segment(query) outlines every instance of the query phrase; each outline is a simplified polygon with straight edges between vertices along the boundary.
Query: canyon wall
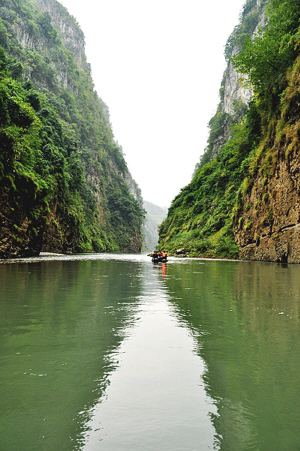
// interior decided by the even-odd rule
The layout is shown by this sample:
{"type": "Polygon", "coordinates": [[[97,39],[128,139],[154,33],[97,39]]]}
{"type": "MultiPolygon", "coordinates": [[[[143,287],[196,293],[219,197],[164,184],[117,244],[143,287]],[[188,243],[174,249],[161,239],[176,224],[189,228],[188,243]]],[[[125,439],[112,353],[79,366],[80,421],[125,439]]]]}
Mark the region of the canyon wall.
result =
{"type": "Polygon", "coordinates": [[[130,174],[121,148],[114,138],[110,122],[108,108],[95,91],[90,66],[86,61],[84,35],[77,22],[57,0],[3,0],[0,7],[0,140],[1,144],[0,167],[0,257],[37,255],[41,250],[55,252],[140,252],[142,247],[143,203],[140,190],[130,174]]]}

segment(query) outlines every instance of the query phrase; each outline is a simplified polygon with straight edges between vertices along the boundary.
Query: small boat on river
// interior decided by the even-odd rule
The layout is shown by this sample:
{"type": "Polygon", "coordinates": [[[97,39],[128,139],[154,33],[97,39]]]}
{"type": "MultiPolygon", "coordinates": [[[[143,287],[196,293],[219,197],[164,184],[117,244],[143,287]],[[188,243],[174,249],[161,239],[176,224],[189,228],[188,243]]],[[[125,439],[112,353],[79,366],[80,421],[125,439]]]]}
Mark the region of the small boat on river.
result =
{"type": "Polygon", "coordinates": [[[149,255],[152,257],[152,262],[154,263],[158,263],[162,262],[163,263],[167,262],[167,254],[166,252],[162,252],[160,253],[156,251],[149,255]]]}

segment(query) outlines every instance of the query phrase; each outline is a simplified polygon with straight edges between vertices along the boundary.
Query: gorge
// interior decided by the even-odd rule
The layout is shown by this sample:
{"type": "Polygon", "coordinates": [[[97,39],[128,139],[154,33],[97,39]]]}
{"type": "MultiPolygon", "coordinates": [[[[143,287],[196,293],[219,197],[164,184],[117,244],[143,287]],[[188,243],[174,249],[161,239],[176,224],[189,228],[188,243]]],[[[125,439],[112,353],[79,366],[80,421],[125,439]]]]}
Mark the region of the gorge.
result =
{"type": "MultiPolygon", "coordinates": [[[[86,59],[84,35],[76,21],[57,0],[3,0],[0,9],[0,235],[0,258],[35,256],[42,251],[65,253],[98,252],[141,252],[145,243],[145,214],[141,192],[127,167],[122,148],[115,139],[111,127],[108,108],[95,91],[90,66],[86,59]]],[[[175,255],[180,249],[187,256],[232,258],[300,263],[299,231],[300,227],[299,200],[299,28],[300,6],[291,0],[246,0],[238,23],[224,47],[227,64],[220,90],[220,101],[216,113],[209,122],[210,133],[205,151],[196,167],[191,182],[175,197],[159,230],[159,247],[175,255]]]]}

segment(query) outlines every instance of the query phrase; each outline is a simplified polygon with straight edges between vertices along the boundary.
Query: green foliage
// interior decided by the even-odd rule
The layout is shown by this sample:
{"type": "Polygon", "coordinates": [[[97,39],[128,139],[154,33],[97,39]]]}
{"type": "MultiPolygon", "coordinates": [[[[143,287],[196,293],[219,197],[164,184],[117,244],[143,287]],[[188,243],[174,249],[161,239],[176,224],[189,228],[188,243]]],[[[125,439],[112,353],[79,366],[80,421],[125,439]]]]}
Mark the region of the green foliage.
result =
{"type": "MultiPolygon", "coordinates": [[[[215,158],[224,144],[230,133],[230,126],[238,123],[245,114],[249,104],[236,100],[233,104],[233,113],[229,114],[224,111],[224,99],[226,72],[225,70],[219,93],[221,99],[216,112],[208,124],[210,130],[206,149],[195,168],[195,172],[201,168],[205,164],[215,158]]],[[[247,0],[242,10],[240,18],[240,22],[228,39],[225,49],[225,54],[226,60],[230,60],[233,54],[240,50],[247,39],[251,36],[258,25],[262,12],[268,0],[263,0],[258,5],[256,0],[247,0]]]]}
{"type": "Polygon", "coordinates": [[[234,208],[239,209],[241,205],[241,188],[244,180],[248,173],[251,156],[259,140],[260,126],[259,114],[254,103],[252,103],[243,121],[232,128],[232,138],[225,144],[221,153],[214,159],[200,168],[196,173],[191,183],[182,190],[172,203],[167,218],[160,227],[160,245],[170,252],[175,252],[177,248],[182,247],[193,255],[203,255],[212,256],[219,255],[232,257],[237,255],[237,248],[234,243],[232,228],[234,217],[233,212],[234,208]]]}
{"type": "Polygon", "coordinates": [[[240,18],[240,23],[236,26],[231,34],[228,39],[225,48],[225,57],[227,61],[232,58],[233,50],[237,51],[241,50],[247,38],[252,35],[254,31],[258,25],[259,19],[262,11],[265,7],[269,0],[262,0],[258,5],[256,0],[247,0],[243,7],[242,12],[240,18]]]}
{"type": "MultiPolygon", "coordinates": [[[[172,253],[181,248],[193,255],[234,257],[238,255],[238,249],[234,242],[234,231],[240,234],[247,234],[259,244],[260,236],[253,227],[259,208],[268,206],[268,210],[256,224],[257,228],[270,226],[275,219],[271,205],[272,193],[268,193],[268,181],[273,174],[279,158],[290,160],[295,152],[299,152],[299,104],[300,62],[299,52],[300,34],[299,28],[300,4],[293,0],[271,0],[268,6],[265,29],[259,31],[258,35],[252,39],[243,34],[244,25],[240,25],[233,33],[227,47],[228,57],[231,57],[233,46],[242,45],[244,50],[232,57],[235,67],[248,77],[255,94],[248,110],[238,124],[232,127],[232,136],[223,146],[219,155],[210,161],[208,157],[198,168],[191,183],[174,199],[167,218],[160,227],[160,245],[172,253]],[[249,195],[254,188],[254,181],[257,176],[264,191],[259,194],[253,210],[249,195]]],[[[219,111],[210,123],[212,140],[216,137],[224,119],[219,111]]],[[[251,20],[255,1],[247,0],[242,13],[243,19],[251,20]]]]}
{"type": "Polygon", "coordinates": [[[114,140],[107,113],[107,108],[95,92],[88,65],[82,52],[79,63],[76,44],[81,53],[84,37],[76,22],[58,2],[51,0],[51,14],[41,11],[29,0],[3,0],[0,9],[0,62],[0,140],[1,144],[0,167],[1,190],[9,193],[11,205],[28,200],[29,213],[45,232],[45,236],[56,234],[60,239],[61,251],[137,251],[142,245],[141,229],[144,215],[140,197],[137,201],[129,191],[126,181],[130,176],[121,148],[114,140]],[[55,25],[55,17],[66,24],[66,29],[72,28],[72,43],[68,40],[64,41],[55,25]],[[22,36],[28,44],[21,45],[18,37],[22,36]],[[29,199],[35,200],[31,209],[29,199]]]}
{"type": "Polygon", "coordinates": [[[299,28],[300,6],[299,2],[292,0],[272,0],[268,9],[268,20],[264,29],[260,29],[258,34],[253,40],[246,36],[243,46],[243,50],[232,58],[234,65],[240,73],[247,74],[252,85],[256,93],[263,96],[265,92],[272,84],[280,82],[287,69],[293,62],[297,53],[297,43],[300,37],[299,28]]]}
{"type": "Polygon", "coordinates": [[[209,162],[215,157],[214,152],[215,154],[215,146],[219,138],[223,139],[225,128],[228,127],[234,123],[234,119],[227,113],[221,111],[221,104],[219,104],[216,114],[212,118],[209,122],[210,131],[207,143],[208,144],[203,155],[201,156],[200,161],[195,167],[194,176],[196,172],[204,165],[209,162]]]}

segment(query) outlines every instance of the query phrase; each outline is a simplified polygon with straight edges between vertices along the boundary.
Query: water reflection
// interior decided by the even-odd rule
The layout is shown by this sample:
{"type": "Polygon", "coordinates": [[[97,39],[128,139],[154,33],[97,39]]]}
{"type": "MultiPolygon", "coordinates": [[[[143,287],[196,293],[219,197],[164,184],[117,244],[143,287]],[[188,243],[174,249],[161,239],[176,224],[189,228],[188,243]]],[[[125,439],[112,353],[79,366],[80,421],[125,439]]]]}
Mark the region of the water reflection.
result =
{"type": "Polygon", "coordinates": [[[300,292],[299,266],[237,262],[189,260],[169,260],[168,264],[154,265],[144,256],[100,256],[64,257],[58,256],[0,265],[0,449],[5,451],[32,450],[130,450],[134,449],[187,450],[212,449],[226,451],[254,450],[275,451],[299,449],[300,395],[299,310],[300,292]]]}
{"type": "Polygon", "coordinates": [[[201,375],[204,371],[204,363],[194,352],[194,340],[189,331],[177,321],[176,313],[170,304],[168,290],[161,284],[161,276],[166,277],[166,266],[157,266],[143,265],[143,287],[136,319],[130,327],[130,332],[117,350],[118,367],[110,377],[110,385],[107,390],[105,400],[100,399],[98,404],[90,411],[91,420],[87,424],[88,430],[83,448],[85,451],[97,450],[101,442],[101,450],[137,449],[150,450],[156,449],[167,450],[185,450],[212,449],[214,432],[209,413],[216,412],[201,383],[201,375]]]}
{"type": "Polygon", "coordinates": [[[299,404],[300,386],[299,317],[299,303],[300,291],[299,266],[283,267],[279,265],[241,262],[214,262],[189,262],[184,266],[184,275],[182,266],[168,265],[168,277],[165,282],[173,296],[173,304],[177,310],[178,317],[193,331],[198,343],[198,354],[206,361],[206,371],[203,377],[207,393],[215,400],[217,414],[211,416],[216,430],[215,443],[216,449],[232,451],[249,450],[299,450],[299,434],[300,408],[299,404]]]}
{"type": "Polygon", "coordinates": [[[85,430],[86,416],[77,414],[94,404],[104,393],[111,373],[118,364],[110,357],[124,338],[124,333],[133,319],[136,299],[140,292],[140,279],[141,264],[112,261],[52,261],[40,263],[4,265],[0,268],[1,289],[0,310],[0,344],[1,350],[0,383],[0,450],[75,450],[77,440],[85,430]]]}

